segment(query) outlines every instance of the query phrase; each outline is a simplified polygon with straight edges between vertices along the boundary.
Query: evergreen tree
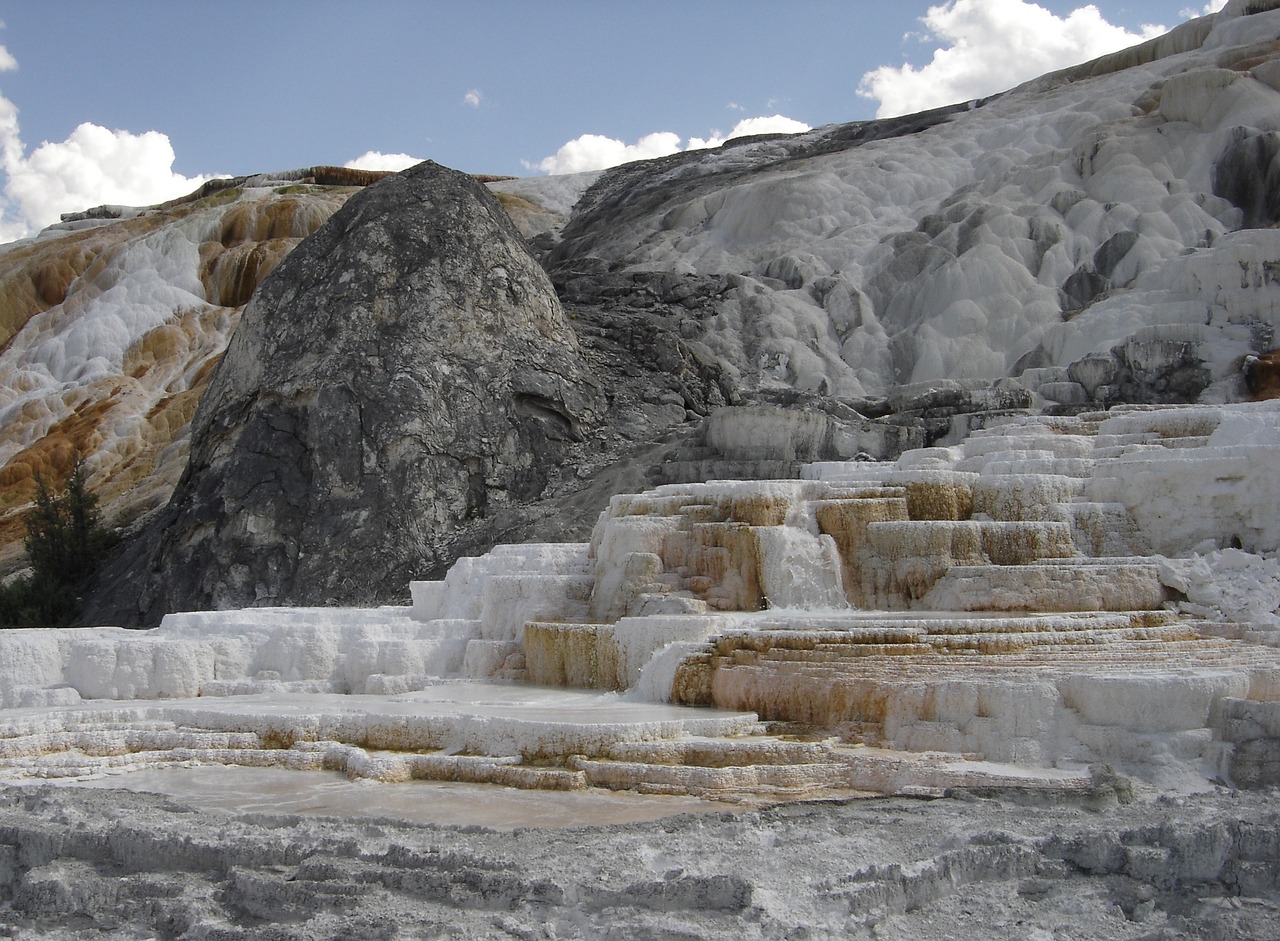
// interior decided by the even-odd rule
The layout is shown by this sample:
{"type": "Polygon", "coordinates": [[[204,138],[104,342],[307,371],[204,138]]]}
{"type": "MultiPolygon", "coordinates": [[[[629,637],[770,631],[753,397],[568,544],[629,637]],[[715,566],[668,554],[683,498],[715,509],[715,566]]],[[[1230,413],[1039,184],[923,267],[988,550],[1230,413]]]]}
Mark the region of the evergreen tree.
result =
{"type": "Polygon", "coordinates": [[[82,462],[77,460],[60,495],[54,496],[41,476],[36,476],[37,490],[34,509],[27,517],[26,553],[36,578],[64,586],[78,586],[91,575],[102,556],[104,548],[100,519],[96,509],[97,497],[86,489],[82,462]]]}
{"type": "Polygon", "coordinates": [[[98,497],[87,489],[82,461],[77,459],[60,493],[55,496],[41,475],[36,475],[35,505],[26,518],[27,534],[24,543],[32,574],[17,578],[0,589],[0,626],[66,626],[78,611],[77,595],[91,577],[114,543],[114,535],[103,528],[97,509],[98,497]]]}

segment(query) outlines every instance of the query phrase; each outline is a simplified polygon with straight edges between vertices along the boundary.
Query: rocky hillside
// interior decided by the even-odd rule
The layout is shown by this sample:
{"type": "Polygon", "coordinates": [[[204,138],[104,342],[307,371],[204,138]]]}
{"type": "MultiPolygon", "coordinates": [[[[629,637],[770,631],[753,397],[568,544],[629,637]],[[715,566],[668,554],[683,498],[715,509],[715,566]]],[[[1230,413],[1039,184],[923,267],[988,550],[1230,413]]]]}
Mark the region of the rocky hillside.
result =
{"type": "Polygon", "coordinates": [[[310,171],[212,183],[185,200],[147,210],[107,207],[70,217],[32,241],[6,246],[0,257],[0,420],[4,430],[0,440],[0,560],[11,569],[21,551],[20,513],[32,497],[36,473],[54,482],[68,471],[77,453],[85,458],[107,517],[127,522],[165,504],[186,463],[188,430],[196,405],[250,295],[285,255],[323,223],[371,175],[318,168],[310,171]]]}
{"type": "Polygon", "coordinates": [[[600,175],[490,183],[499,202],[441,169],[418,169],[359,192],[304,173],[250,179],[173,207],[70,221],[0,256],[0,295],[8,341],[0,357],[0,506],[12,565],[33,471],[55,474],[81,451],[106,509],[135,527],[89,616],[132,624],[175,609],[216,606],[398,599],[407,576],[441,575],[452,559],[504,540],[583,538],[610,493],[654,482],[794,474],[801,460],[894,455],[907,446],[960,437],[994,411],[1091,409],[1123,402],[1229,401],[1268,393],[1279,287],[1275,156],[1280,150],[1280,9],[1237,1],[1138,47],[977,102],[905,118],[832,126],[624,166],[600,175]],[[212,369],[259,282],[229,356],[212,369]],[[194,425],[195,407],[212,374],[213,386],[194,425]],[[494,220],[500,203],[519,229],[494,220]],[[280,261],[307,234],[307,248],[280,261]]]}

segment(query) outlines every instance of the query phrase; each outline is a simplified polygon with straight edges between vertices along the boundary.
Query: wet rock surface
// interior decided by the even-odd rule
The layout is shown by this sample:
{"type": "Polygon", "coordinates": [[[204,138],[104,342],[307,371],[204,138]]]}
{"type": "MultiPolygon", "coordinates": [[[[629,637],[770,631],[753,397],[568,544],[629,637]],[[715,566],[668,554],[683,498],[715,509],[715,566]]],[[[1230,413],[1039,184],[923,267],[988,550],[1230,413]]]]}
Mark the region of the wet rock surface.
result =
{"type": "Polygon", "coordinates": [[[162,938],[598,938],[602,937],[939,939],[961,936],[1001,939],[1272,939],[1280,919],[1280,831],[1272,793],[1215,792],[1133,801],[1031,797],[1016,790],[956,793],[944,800],[889,799],[782,806],[758,811],[677,817],[628,826],[500,832],[477,827],[418,826],[388,819],[345,820],[289,815],[199,813],[177,801],[129,792],[13,787],[0,791],[0,919],[9,938],[162,938]]]}

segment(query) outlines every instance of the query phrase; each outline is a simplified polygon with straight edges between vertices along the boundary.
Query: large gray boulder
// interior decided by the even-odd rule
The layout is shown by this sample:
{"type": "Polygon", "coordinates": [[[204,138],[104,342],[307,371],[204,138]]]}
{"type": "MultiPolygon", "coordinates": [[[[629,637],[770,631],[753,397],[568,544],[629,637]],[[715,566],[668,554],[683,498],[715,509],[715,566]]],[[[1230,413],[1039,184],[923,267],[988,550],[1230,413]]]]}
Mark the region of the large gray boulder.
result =
{"type": "Polygon", "coordinates": [[[145,537],[134,542],[150,557],[119,560],[97,608],[123,622],[153,621],[166,611],[274,604],[365,603],[402,597],[408,582],[453,560],[459,535],[505,509],[537,499],[568,452],[600,416],[600,393],[548,279],[495,199],[470,177],[428,161],[360,192],[280,264],[250,303],[194,419],[189,466],[168,508],[145,537]]]}

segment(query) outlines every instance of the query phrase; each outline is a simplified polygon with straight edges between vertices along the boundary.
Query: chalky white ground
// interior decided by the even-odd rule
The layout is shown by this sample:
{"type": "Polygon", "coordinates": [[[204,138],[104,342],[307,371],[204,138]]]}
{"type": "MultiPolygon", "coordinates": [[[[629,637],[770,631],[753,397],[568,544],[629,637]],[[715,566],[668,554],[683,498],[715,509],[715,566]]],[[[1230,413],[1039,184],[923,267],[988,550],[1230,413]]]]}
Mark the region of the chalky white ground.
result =
{"type": "Polygon", "coordinates": [[[1220,716],[1234,708],[1275,723],[1277,567],[1273,551],[1280,407],[1265,405],[1127,411],[1081,419],[1021,419],[887,465],[817,465],[803,482],[694,484],[616,500],[590,546],[505,547],[457,566],[443,584],[417,586],[414,609],[244,611],[175,616],[155,631],[8,632],[0,638],[0,768],[11,783],[0,789],[0,914],[15,937],[460,937],[900,938],[1273,939],[1280,916],[1280,824],[1273,789],[1240,792],[1214,783],[1224,768],[1249,775],[1220,716]],[[856,552],[816,527],[823,501],[828,508],[946,509],[972,501],[969,520],[914,520],[953,553],[966,526],[1001,543],[1010,521],[981,519],[986,509],[1071,531],[1068,543],[1131,553],[1110,563],[1088,556],[923,570],[916,556],[856,552]],[[761,727],[750,713],[643,702],[673,692],[680,662],[726,643],[717,695],[736,696],[744,670],[772,708],[849,716],[828,694],[861,670],[895,703],[870,745],[761,727]],[[1019,590],[1059,607],[1047,631],[1028,631],[1027,612],[936,611],[927,605],[960,568],[972,603],[1015,604],[1019,590]],[[540,671],[568,680],[632,679],[626,692],[581,691],[439,676],[540,671]],[[792,606],[763,612],[730,610],[750,594],[743,572],[792,606]],[[880,612],[828,606],[848,586],[901,608],[880,612]],[[1153,537],[1189,545],[1182,557],[1131,556],[1153,537]],[[692,553],[690,515],[706,535],[754,533],[692,553]],[[1128,573],[1108,598],[1090,572],[1109,563],[1128,573]],[[866,648],[851,661],[826,656],[844,640],[866,648]],[[813,793],[860,799],[787,804],[813,793]],[[1045,566],[1081,576],[1046,581],[1045,566]],[[858,796],[858,788],[922,798],[858,796]],[[1147,627],[1130,626],[1139,599],[1147,627]],[[1006,754],[984,761],[975,743],[1006,754]]]}

